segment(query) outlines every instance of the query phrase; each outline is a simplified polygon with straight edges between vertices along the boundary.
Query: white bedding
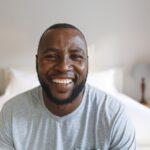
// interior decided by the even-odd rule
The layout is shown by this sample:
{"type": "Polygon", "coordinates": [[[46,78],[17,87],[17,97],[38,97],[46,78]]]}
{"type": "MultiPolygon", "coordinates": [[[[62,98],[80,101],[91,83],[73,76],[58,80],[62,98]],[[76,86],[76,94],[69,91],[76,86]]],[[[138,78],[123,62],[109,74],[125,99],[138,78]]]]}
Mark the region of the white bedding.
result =
{"type": "MultiPolygon", "coordinates": [[[[140,150],[150,150],[150,129],[149,131],[150,123],[150,109],[140,104],[131,98],[121,93],[122,87],[122,70],[117,68],[113,69],[112,69],[96,73],[91,73],[89,74],[87,82],[107,92],[115,97],[125,105],[127,112],[129,115],[135,127],[136,133],[137,145],[137,149],[140,150]]],[[[1,91],[5,91],[3,95],[1,96],[0,97],[0,110],[2,106],[8,99],[9,99],[18,94],[30,89],[39,85],[39,83],[37,79],[36,73],[32,71],[24,71],[13,69],[2,69],[4,70],[0,70],[0,83],[2,83],[0,88],[1,91]]]]}
{"type": "Polygon", "coordinates": [[[136,135],[137,145],[140,150],[144,150],[141,148],[146,148],[150,150],[150,108],[144,106],[135,101],[129,97],[123,94],[119,93],[115,93],[112,95],[122,102],[125,106],[128,114],[132,121],[136,131],[136,135]]]}

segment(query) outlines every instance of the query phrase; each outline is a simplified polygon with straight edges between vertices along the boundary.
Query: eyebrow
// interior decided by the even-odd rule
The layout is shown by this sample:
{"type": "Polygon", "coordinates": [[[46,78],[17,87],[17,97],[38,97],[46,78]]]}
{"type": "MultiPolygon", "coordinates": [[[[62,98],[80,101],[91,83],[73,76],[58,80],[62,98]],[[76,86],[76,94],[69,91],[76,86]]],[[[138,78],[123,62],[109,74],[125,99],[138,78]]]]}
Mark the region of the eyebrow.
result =
{"type": "MultiPolygon", "coordinates": [[[[51,52],[55,52],[60,50],[61,49],[54,48],[50,47],[52,48],[47,48],[42,51],[43,55],[44,54],[51,51],[51,52]]],[[[68,50],[71,52],[81,52],[81,53],[85,54],[85,50],[82,49],[77,47],[78,48],[72,48],[68,50]]]]}
{"type": "Polygon", "coordinates": [[[76,48],[74,49],[70,49],[71,52],[80,52],[84,54],[85,52],[86,51],[80,48],[76,48]]]}
{"type": "Polygon", "coordinates": [[[59,49],[55,48],[47,48],[41,51],[43,52],[40,52],[44,54],[51,51],[52,52],[59,51],[59,49]]]}

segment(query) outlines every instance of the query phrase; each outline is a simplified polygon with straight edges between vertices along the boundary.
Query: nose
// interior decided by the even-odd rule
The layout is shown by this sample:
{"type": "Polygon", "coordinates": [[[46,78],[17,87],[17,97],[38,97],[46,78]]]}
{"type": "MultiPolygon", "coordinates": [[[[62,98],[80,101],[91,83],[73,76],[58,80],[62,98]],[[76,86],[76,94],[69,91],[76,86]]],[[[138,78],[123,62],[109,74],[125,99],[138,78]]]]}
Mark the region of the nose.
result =
{"type": "Polygon", "coordinates": [[[72,64],[69,58],[66,56],[67,57],[60,58],[60,59],[57,64],[56,63],[55,70],[56,70],[60,72],[66,72],[72,70],[72,64]]]}

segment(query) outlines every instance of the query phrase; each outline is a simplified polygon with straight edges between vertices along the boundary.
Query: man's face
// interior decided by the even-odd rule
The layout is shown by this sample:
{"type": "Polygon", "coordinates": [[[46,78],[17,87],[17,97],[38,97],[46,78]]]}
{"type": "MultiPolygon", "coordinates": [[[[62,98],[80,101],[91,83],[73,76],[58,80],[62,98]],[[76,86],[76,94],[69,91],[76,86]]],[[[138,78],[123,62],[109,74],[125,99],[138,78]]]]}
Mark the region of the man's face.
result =
{"type": "Polygon", "coordinates": [[[48,31],[45,33],[39,46],[39,49],[37,57],[37,69],[38,77],[42,87],[48,98],[51,101],[58,105],[70,103],[71,102],[80,94],[84,87],[86,81],[88,69],[87,50],[87,46],[85,40],[80,32],[74,29],[69,28],[65,29],[66,28],[62,28],[60,29],[52,29],[48,31]]]}

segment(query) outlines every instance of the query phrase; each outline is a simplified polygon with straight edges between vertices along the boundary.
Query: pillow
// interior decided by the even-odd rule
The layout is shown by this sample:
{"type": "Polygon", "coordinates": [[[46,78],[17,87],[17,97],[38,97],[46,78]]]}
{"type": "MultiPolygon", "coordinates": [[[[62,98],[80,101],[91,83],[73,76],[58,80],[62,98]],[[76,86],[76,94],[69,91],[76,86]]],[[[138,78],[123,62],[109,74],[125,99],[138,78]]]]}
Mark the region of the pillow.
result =
{"type": "Polygon", "coordinates": [[[29,71],[30,70],[26,71],[14,69],[10,68],[12,69],[8,69],[4,72],[8,72],[7,73],[5,76],[5,85],[8,77],[9,78],[9,82],[6,89],[5,88],[5,93],[3,94],[8,96],[7,97],[11,98],[19,94],[35,87],[39,85],[38,79],[36,73],[37,72],[29,71]]]}
{"type": "Polygon", "coordinates": [[[1,69],[0,70],[0,96],[4,94],[6,89],[7,89],[7,87],[10,81],[10,75],[11,77],[10,73],[11,74],[9,69],[3,69],[5,68],[1,69]]]}
{"type": "MultiPolygon", "coordinates": [[[[19,70],[11,68],[12,69],[5,69],[3,70],[4,74],[3,81],[3,91],[5,91],[5,93],[3,94],[3,98],[7,99],[7,100],[19,94],[35,87],[39,85],[39,83],[36,72],[35,71],[23,70],[19,70]]],[[[121,91],[122,87],[122,69],[120,68],[115,68],[111,69],[95,73],[89,73],[87,80],[88,83],[98,88],[107,92],[112,93],[116,92],[121,91]]]]}
{"type": "Polygon", "coordinates": [[[107,70],[93,73],[89,73],[87,80],[88,83],[104,91],[111,93],[117,92],[121,92],[122,91],[123,77],[123,69],[121,68],[114,68],[107,70]]]}

